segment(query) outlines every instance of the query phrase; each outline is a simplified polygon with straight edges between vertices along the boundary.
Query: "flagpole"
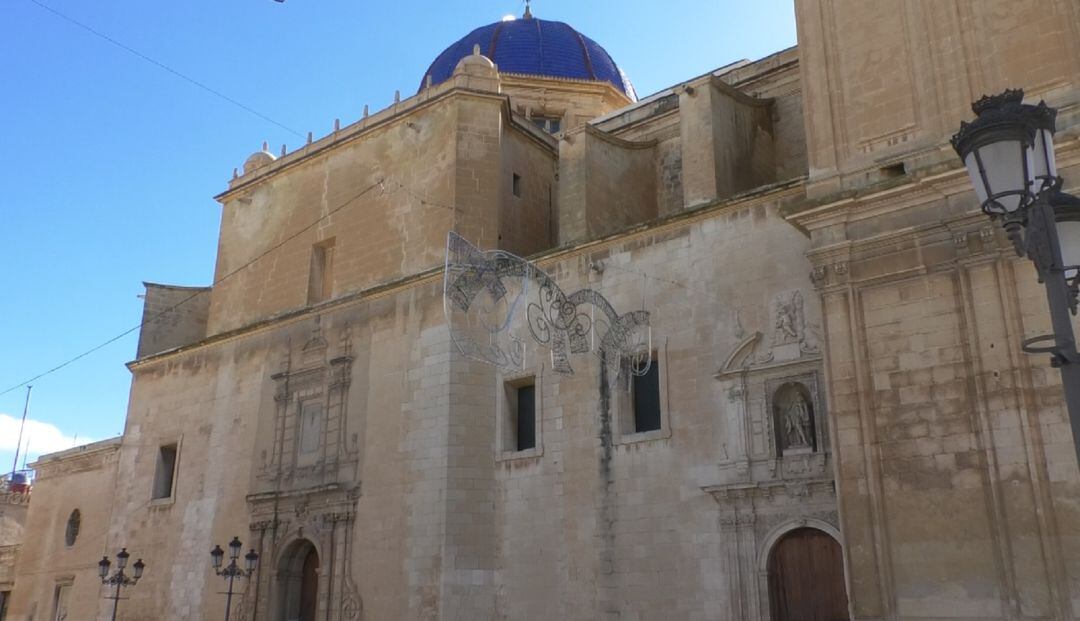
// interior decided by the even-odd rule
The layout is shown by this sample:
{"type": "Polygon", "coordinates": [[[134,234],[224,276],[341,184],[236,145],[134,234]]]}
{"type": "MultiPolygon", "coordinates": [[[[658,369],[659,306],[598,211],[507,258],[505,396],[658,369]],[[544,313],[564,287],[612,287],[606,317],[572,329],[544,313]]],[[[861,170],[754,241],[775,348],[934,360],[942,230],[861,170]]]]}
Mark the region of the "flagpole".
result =
{"type": "Polygon", "coordinates": [[[28,385],[20,427],[13,466],[11,474],[13,478],[18,466],[18,458],[22,443],[22,439],[25,422],[27,416],[28,408],[32,386],[28,385]]]}

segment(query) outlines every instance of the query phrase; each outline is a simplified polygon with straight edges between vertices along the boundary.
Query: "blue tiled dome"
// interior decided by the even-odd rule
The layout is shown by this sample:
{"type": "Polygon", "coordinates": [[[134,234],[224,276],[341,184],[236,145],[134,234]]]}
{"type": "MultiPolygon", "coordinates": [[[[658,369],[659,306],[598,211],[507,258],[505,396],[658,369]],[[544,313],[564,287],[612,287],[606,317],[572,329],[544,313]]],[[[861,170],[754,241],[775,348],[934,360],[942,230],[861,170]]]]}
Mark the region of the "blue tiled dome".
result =
{"type": "Polygon", "coordinates": [[[472,53],[474,45],[479,45],[481,52],[496,64],[500,72],[562,78],[607,81],[634,101],[637,96],[630,82],[603,48],[565,23],[527,17],[522,19],[496,22],[476,29],[444,50],[432,63],[425,75],[430,75],[434,85],[448,80],[457,64],[462,58],[472,53]]]}

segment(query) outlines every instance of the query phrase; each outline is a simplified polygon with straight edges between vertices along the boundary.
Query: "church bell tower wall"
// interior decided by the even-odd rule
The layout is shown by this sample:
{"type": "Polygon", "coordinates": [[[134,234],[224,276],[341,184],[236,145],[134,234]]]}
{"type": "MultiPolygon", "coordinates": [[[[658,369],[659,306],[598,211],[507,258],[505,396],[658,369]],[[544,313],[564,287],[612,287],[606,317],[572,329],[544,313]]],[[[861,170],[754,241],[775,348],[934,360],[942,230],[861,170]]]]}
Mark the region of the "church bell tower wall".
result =
{"type": "Polygon", "coordinates": [[[970,114],[969,104],[983,95],[1022,85],[1028,97],[1061,109],[1080,103],[1080,6],[1073,0],[1000,0],[921,2],[893,2],[889,0],[796,0],[796,13],[811,170],[811,194],[818,196],[875,182],[894,174],[943,163],[951,167],[956,157],[945,141],[970,114]]]}
{"type": "Polygon", "coordinates": [[[1046,356],[1027,355],[1019,348],[1023,339],[1050,331],[1044,294],[1027,259],[1019,259],[999,226],[982,215],[968,178],[947,141],[963,120],[971,120],[970,101],[1012,87],[1060,108],[1056,144],[1058,169],[1075,191],[1080,172],[1078,109],[1080,4],[1069,1],[902,2],[800,0],[796,3],[810,161],[809,200],[792,209],[788,218],[811,236],[812,277],[822,300],[831,427],[835,430],[836,481],[853,620],[1073,618],[1080,597],[1076,500],[1080,482],[1058,374],[1046,356]]]}
{"type": "Polygon", "coordinates": [[[454,230],[485,248],[502,247],[525,254],[547,249],[552,210],[549,189],[554,185],[554,140],[521,121],[514,121],[496,78],[491,79],[463,74],[276,160],[267,154],[218,197],[223,206],[215,281],[209,308],[208,337],[441,265],[448,231],[454,230]],[[519,197],[513,194],[514,175],[519,176],[519,197]],[[272,258],[259,259],[272,251],[272,258]]]}

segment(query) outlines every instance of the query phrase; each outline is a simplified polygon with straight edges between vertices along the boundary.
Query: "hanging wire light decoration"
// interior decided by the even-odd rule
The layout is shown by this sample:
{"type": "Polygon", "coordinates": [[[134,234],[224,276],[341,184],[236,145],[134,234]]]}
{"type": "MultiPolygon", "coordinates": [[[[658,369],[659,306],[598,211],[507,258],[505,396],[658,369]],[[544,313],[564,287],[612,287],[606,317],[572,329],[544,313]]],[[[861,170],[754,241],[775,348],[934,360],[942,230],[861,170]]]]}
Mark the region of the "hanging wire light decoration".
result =
{"type": "Polygon", "coordinates": [[[526,345],[529,339],[550,352],[552,370],[563,375],[572,375],[571,355],[591,352],[599,356],[610,372],[617,376],[644,375],[650,369],[652,344],[649,312],[643,309],[619,314],[608,300],[596,290],[584,288],[567,295],[547,273],[525,259],[501,250],[482,251],[453,231],[448,234],[444,280],[444,311],[452,340],[461,354],[511,372],[524,369],[526,345]]]}

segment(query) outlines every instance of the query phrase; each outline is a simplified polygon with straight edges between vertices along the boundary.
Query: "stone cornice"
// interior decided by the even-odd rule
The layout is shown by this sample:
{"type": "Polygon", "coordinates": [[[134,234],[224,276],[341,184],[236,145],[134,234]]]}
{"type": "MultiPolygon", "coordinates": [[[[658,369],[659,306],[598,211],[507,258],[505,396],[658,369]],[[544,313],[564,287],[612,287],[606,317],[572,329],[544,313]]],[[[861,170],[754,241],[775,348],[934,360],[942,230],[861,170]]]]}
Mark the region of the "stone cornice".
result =
{"type": "MultiPolygon", "coordinates": [[[[790,206],[784,213],[786,219],[802,229],[811,230],[840,223],[850,223],[877,217],[887,213],[934,200],[972,191],[965,169],[950,163],[932,166],[898,178],[888,180],[853,190],[849,190],[790,206]]],[[[1080,131],[1065,133],[1054,146],[1059,169],[1080,165],[1080,131]]],[[[1080,179],[1074,179],[1072,185],[1080,184],[1080,179]]]]}
{"type": "Polygon", "coordinates": [[[456,96],[497,100],[503,102],[503,112],[510,125],[553,153],[557,152],[557,144],[554,138],[536,134],[528,124],[516,118],[511,108],[508,96],[497,92],[476,90],[456,85],[452,81],[423,90],[415,96],[386,108],[285,155],[254,172],[237,178],[231,181],[228,188],[213,198],[222,203],[237,194],[246,191],[283,171],[305,163],[344,145],[351,143],[382,129],[405,122],[416,113],[456,96]]]}
{"type": "Polygon", "coordinates": [[[118,437],[77,447],[41,456],[38,460],[29,465],[35,472],[35,481],[41,481],[57,475],[99,469],[114,459],[121,446],[122,437],[118,437]]]}
{"type": "Polygon", "coordinates": [[[551,76],[544,76],[500,71],[499,75],[504,85],[509,87],[544,88],[549,88],[562,91],[571,91],[579,93],[599,94],[613,99],[623,101],[627,106],[633,103],[628,96],[611,84],[603,80],[591,80],[580,78],[567,78],[551,76]]]}
{"type": "Polygon", "coordinates": [[[589,124],[585,124],[579,129],[566,133],[564,139],[572,143],[572,137],[580,132],[597,138],[603,141],[618,147],[629,150],[639,150],[652,148],[658,144],[658,140],[652,139],[637,141],[632,141],[612,135],[589,124]]]}
{"type": "Polygon", "coordinates": [[[744,482],[703,486],[702,491],[708,493],[719,503],[725,503],[733,500],[758,498],[768,499],[781,496],[797,498],[822,496],[835,497],[835,482],[830,479],[791,479],[789,480],[774,480],[748,483],[744,482]]]}

